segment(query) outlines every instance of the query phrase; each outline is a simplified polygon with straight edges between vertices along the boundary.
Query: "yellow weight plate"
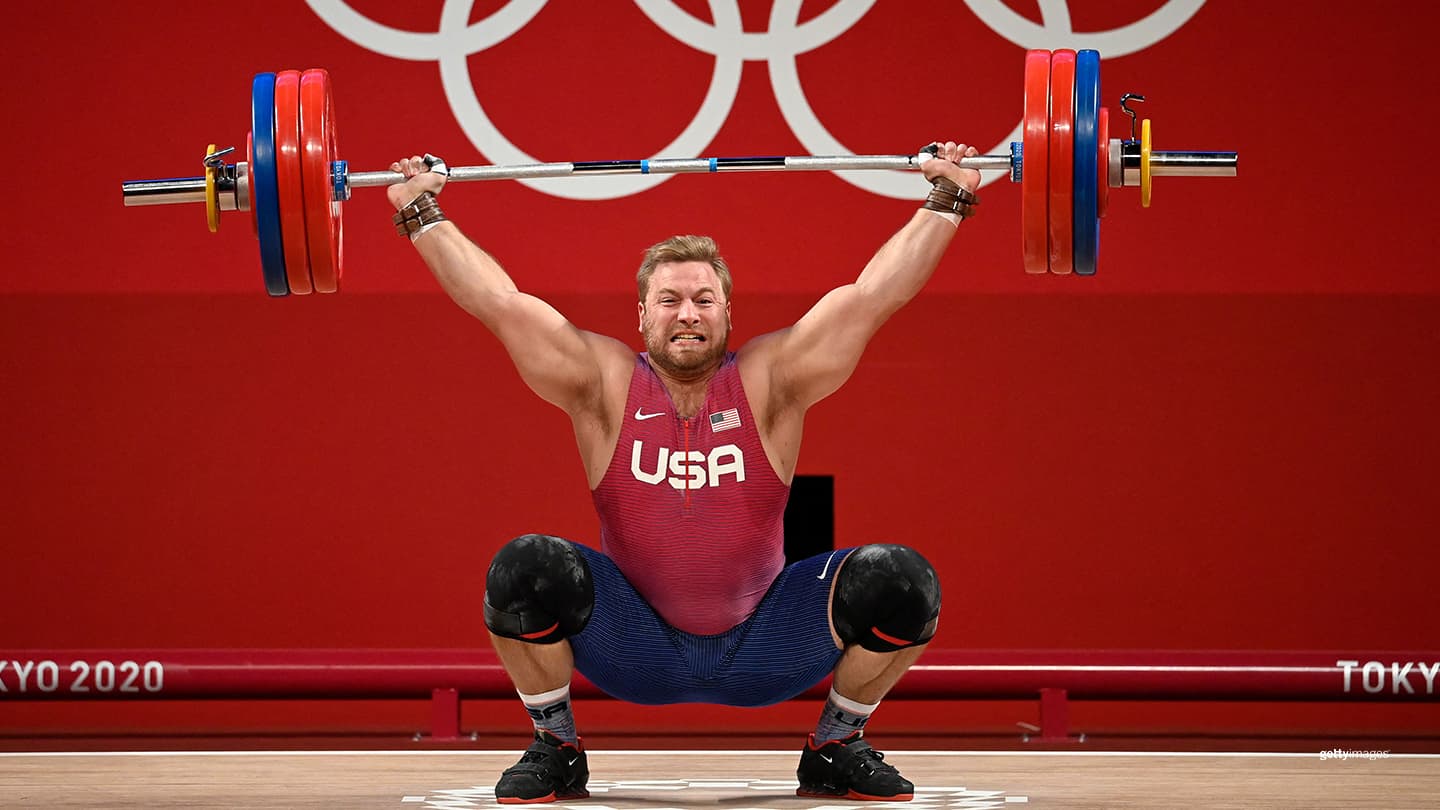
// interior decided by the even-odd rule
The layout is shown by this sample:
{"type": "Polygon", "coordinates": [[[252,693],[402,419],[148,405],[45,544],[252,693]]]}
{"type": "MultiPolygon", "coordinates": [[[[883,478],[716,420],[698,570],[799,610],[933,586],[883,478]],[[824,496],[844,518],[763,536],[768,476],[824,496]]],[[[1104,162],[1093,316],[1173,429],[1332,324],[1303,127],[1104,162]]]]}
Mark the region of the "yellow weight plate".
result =
{"type": "Polygon", "coordinates": [[[209,164],[208,158],[216,152],[216,144],[210,144],[207,148],[206,156],[205,187],[205,197],[208,228],[210,232],[217,233],[219,221],[218,195],[216,181],[216,169],[209,164]]]}
{"type": "Polygon", "coordinates": [[[1141,140],[1141,162],[1140,166],[1141,172],[1140,180],[1141,200],[1142,207],[1150,208],[1151,202],[1152,181],[1151,158],[1151,124],[1150,119],[1142,119],[1141,140]]]}

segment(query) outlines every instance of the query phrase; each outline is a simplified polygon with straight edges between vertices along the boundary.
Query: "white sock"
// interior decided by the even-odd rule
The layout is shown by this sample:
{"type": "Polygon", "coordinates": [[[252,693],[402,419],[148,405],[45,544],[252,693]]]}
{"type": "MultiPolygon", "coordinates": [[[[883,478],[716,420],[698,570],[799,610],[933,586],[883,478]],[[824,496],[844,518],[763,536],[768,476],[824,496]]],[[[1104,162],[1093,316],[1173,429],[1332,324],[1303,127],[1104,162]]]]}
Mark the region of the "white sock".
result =
{"type": "Polygon", "coordinates": [[[832,687],[815,731],[815,740],[818,745],[831,740],[841,739],[863,729],[866,723],[879,704],[865,704],[843,697],[832,687]]]}
{"type": "Polygon", "coordinates": [[[570,696],[570,689],[568,683],[562,687],[542,693],[533,695],[517,692],[521,699],[537,730],[546,730],[563,741],[576,745],[578,740],[570,696]]]}

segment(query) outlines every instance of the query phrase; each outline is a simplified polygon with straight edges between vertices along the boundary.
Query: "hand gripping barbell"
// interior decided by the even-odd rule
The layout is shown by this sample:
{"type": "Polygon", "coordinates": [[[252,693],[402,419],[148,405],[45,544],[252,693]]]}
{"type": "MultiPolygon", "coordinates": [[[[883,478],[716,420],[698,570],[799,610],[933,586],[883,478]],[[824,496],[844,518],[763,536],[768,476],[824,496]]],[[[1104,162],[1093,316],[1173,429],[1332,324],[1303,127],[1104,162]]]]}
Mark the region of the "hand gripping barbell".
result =
{"type": "MultiPolygon", "coordinates": [[[[204,176],[123,182],[126,206],[204,202],[210,231],[217,231],[220,211],[250,211],[260,246],[262,271],[267,291],[273,296],[338,291],[342,272],[341,207],[353,188],[391,185],[404,179],[398,172],[353,172],[338,158],[331,81],[325,70],[258,73],[252,82],[252,129],[247,139],[245,162],[225,163],[224,156],[235,150],[206,149],[204,176]]],[[[1023,141],[1011,144],[1010,154],[967,157],[958,162],[966,168],[1008,171],[1012,181],[1021,183],[1022,252],[1025,270],[1035,273],[1094,275],[1098,265],[1099,220],[1106,214],[1110,187],[1139,186],[1142,206],[1149,207],[1153,176],[1235,176],[1238,160],[1237,152],[1153,151],[1150,120],[1144,119],[1135,138],[1136,118],[1128,103],[1145,97],[1126,94],[1120,104],[1130,119],[1131,139],[1109,138],[1109,111],[1100,105],[1100,56],[1094,50],[1031,50],[1025,58],[1023,141]]],[[[931,155],[887,155],[726,157],[572,162],[450,168],[450,182],[610,174],[658,174],[760,171],[914,170],[931,155]]]]}

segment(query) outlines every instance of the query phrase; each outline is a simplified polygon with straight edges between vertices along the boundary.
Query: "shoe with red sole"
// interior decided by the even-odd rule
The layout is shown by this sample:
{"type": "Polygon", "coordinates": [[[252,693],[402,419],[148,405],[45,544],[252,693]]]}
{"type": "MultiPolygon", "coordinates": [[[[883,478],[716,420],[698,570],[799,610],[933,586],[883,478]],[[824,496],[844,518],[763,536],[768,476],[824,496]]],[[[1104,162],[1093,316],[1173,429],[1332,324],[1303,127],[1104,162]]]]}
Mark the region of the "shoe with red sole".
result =
{"type": "Polygon", "coordinates": [[[884,755],[870,746],[862,737],[862,732],[857,731],[842,739],[829,741],[817,746],[812,733],[802,753],[797,773],[799,784],[797,796],[874,801],[908,801],[913,798],[914,784],[900,775],[896,768],[884,762],[884,755]]]}
{"type": "Polygon", "coordinates": [[[509,804],[543,803],[590,797],[586,786],[588,779],[588,764],[582,745],[568,744],[546,730],[536,730],[534,741],[516,764],[504,771],[494,790],[498,803],[509,804]]]}

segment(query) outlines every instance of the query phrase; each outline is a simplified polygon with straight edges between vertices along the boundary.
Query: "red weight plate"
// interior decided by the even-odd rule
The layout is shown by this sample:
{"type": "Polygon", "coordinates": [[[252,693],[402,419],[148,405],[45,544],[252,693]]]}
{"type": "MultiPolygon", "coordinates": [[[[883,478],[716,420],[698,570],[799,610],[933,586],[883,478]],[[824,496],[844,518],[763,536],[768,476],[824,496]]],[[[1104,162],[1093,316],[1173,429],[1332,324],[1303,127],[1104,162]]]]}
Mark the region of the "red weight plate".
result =
{"type": "Polygon", "coordinates": [[[1109,185],[1108,181],[1109,163],[1109,147],[1108,108],[1100,107],[1098,115],[1099,119],[1098,124],[1098,215],[1103,218],[1106,214],[1108,207],[1109,185]]]}
{"type": "MultiPolygon", "coordinates": [[[[343,274],[343,232],[342,203],[348,199],[348,193],[343,197],[339,191],[335,190],[330,204],[332,240],[334,244],[337,289],[343,274]]],[[[331,155],[340,163],[338,148],[338,124],[332,100],[327,107],[326,137],[331,155]]],[[[337,184],[332,176],[332,186],[337,184]]]]}
{"type": "Polygon", "coordinates": [[[1073,273],[1074,107],[1076,51],[1066,49],[1055,51],[1052,56],[1050,93],[1049,194],[1049,271],[1056,274],[1073,273]]]}
{"type": "Polygon", "coordinates": [[[1030,273],[1046,273],[1048,266],[1048,232],[1047,228],[1049,171],[1048,167],[1049,135],[1050,126],[1048,105],[1051,65],[1051,53],[1044,50],[1031,50],[1026,53],[1024,88],[1024,115],[1022,149],[1022,246],[1024,269],[1030,273]]]}
{"type": "Polygon", "coordinates": [[[313,292],[306,239],[306,213],[302,188],[299,118],[300,71],[290,70],[277,73],[275,83],[275,117],[276,169],[280,208],[280,224],[287,280],[291,294],[303,295],[313,292]]]}
{"type": "Polygon", "coordinates": [[[303,184],[311,271],[316,292],[328,293],[337,291],[340,277],[340,202],[333,199],[332,164],[336,158],[334,124],[329,75],[324,69],[311,69],[302,74],[300,89],[300,128],[302,148],[303,184]]]}

